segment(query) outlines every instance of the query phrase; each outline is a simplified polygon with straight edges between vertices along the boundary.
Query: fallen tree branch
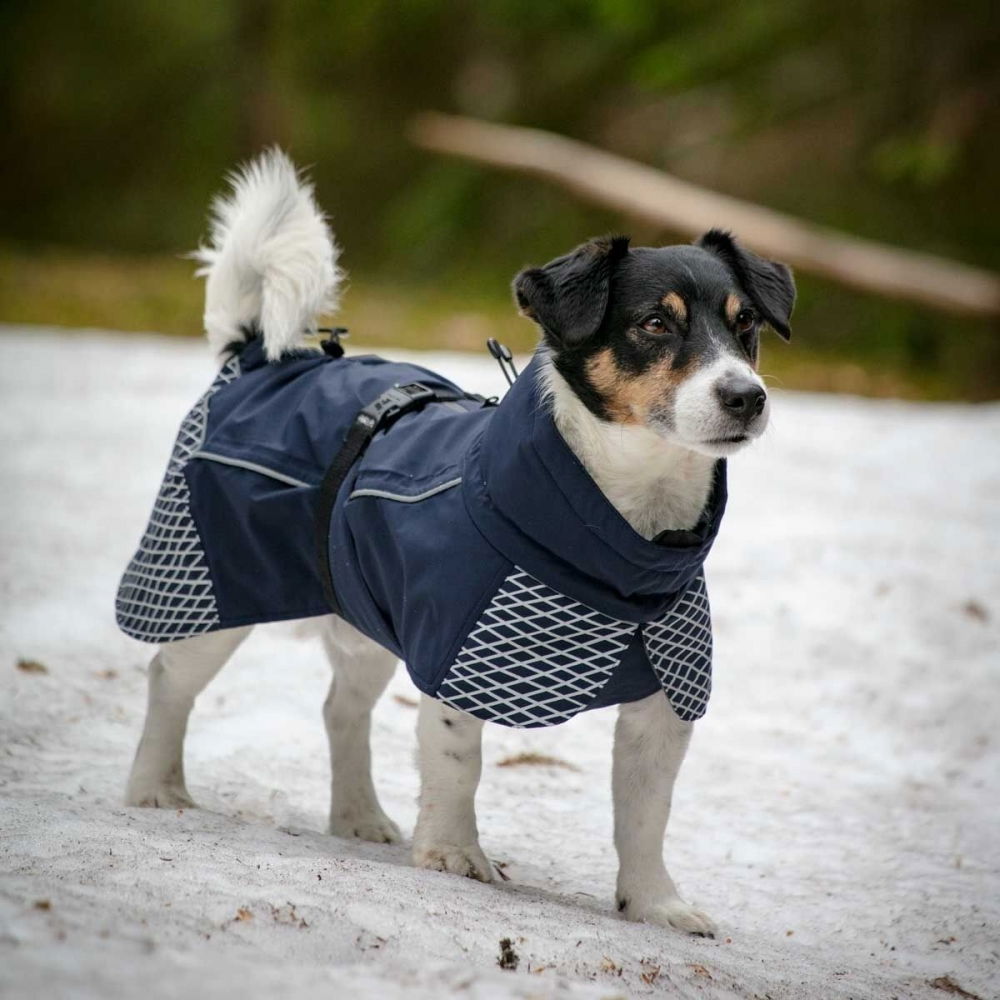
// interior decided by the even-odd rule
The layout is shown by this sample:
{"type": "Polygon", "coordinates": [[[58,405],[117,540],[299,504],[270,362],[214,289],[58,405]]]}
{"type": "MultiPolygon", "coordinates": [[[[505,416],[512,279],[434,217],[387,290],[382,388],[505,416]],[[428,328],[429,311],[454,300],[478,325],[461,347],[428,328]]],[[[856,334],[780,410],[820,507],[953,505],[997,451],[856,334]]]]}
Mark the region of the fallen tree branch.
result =
{"type": "Polygon", "coordinates": [[[462,117],[428,113],[414,118],[410,129],[413,142],[425,149],[536,175],[561,184],[588,199],[621,210],[687,236],[699,235],[713,226],[729,229],[756,251],[810,272],[864,291],[925,304],[938,309],[981,316],[1000,316],[1000,275],[947,259],[889,246],[853,236],[693,185],[663,172],[555,134],[539,130],[495,124],[462,117]]]}

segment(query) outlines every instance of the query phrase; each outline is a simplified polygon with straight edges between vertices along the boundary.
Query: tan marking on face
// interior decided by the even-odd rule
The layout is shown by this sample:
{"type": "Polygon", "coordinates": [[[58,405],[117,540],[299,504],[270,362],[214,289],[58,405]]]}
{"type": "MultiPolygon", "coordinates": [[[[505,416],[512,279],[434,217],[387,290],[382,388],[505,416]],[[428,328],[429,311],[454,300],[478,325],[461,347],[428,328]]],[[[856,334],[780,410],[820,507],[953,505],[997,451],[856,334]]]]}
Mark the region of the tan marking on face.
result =
{"type": "Polygon", "coordinates": [[[636,422],[630,412],[625,391],[627,381],[615,362],[611,348],[606,348],[593,356],[587,363],[587,372],[591,385],[601,396],[610,417],[616,422],[629,424],[636,422]]]}
{"type": "Polygon", "coordinates": [[[661,303],[671,312],[676,320],[682,323],[687,323],[687,307],[685,301],[679,293],[675,292],[670,292],[661,299],[661,303]]]}
{"type": "Polygon", "coordinates": [[[587,372],[591,386],[600,394],[610,417],[614,422],[625,424],[646,424],[652,414],[668,405],[674,394],[690,373],[690,368],[673,369],[669,358],[660,361],[638,375],[623,372],[616,363],[611,348],[606,348],[593,356],[587,364],[587,372]]]}
{"type": "Polygon", "coordinates": [[[728,322],[731,324],[735,323],[736,318],[743,307],[743,303],[739,297],[732,293],[727,296],[725,304],[725,311],[728,322]]]}

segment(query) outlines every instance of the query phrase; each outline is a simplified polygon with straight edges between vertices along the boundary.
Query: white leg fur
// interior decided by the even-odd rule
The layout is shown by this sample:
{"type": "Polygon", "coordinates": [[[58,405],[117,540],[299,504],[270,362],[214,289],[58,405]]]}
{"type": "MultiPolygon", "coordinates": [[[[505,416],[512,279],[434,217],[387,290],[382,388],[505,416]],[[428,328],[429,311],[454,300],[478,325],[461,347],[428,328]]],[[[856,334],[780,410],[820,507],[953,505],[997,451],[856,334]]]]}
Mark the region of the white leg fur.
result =
{"type": "Polygon", "coordinates": [[[149,666],[148,707],[144,728],[128,782],[125,799],[126,805],[169,808],[193,807],[194,803],[186,789],[183,761],[183,746],[189,716],[196,697],[213,678],[253,628],[247,627],[223,630],[166,644],[159,649],[149,666]]]}
{"type": "Polygon", "coordinates": [[[462,875],[486,882],[492,882],[492,867],[479,846],[474,800],[481,773],[481,737],[483,722],[422,695],[418,721],[418,748],[421,783],[419,810],[413,845],[413,862],[420,867],[462,875]]]}
{"type": "Polygon", "coordinates": [[[680,721],[661,692],[621,706],[615,732],[613,767],[614,837],[620,863],[616,896],[619,909],[627,919],[672,927],[699,935],[714,936],[715,927],[711,919],[681,899],[663,861],[663,840],[670,811],[673,787],[690,739],[692,724],[680,721]]]}
{"type": "Polygon", "coordinates": [[[400,829],[383,811],[378,801],[371,775],[370,729],[372,709],[391,678],[396,666],[396,657],[339,618],[330,616],[323,630],[323,640],[335,675],[322,710],[330,745],[332,783],[329,828],[331,834],[377,842],[395,842],[401,839],[400,829]]]}

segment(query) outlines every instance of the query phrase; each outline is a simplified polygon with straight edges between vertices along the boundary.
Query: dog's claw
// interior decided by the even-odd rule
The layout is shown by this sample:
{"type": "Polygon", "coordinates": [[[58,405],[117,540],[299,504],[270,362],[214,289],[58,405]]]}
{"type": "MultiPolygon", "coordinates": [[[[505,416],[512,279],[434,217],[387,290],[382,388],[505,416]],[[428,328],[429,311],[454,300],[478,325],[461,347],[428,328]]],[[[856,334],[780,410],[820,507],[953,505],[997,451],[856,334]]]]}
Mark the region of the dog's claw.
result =
{"type": "Polygon", "coordinates": [[[330,817],[329,834],[344,838],[355,838],[376,843],[396,843],[402,839],[401,831],[395,822],[383,813],[379,815],[330,817]]]}
{"type": "Polygon", "coordinates": [[[434,847],[414,849],[414,863],[421,868],[460,875],[486,883],[493,882],[491,865],[478,845],[465,846],[451,845],[442,845],[434,847]]]}
{"type": "Polygon", "coordinates": [[[125,805],[130,806],[148,808],[186,809],[196,808],[196,804],[185,789],[168,786],[149,790],[129,789],[125,798],[125,805]]]}
{"type": "Polygon", "coordinates": [[[685,902],[679,897],[641,907],[629,905],[623,912],[626,919],[653,924],[659,926],[673,928],[696,936],[714,939],[717,930],[713,921],[706,914],[685,902]]]}

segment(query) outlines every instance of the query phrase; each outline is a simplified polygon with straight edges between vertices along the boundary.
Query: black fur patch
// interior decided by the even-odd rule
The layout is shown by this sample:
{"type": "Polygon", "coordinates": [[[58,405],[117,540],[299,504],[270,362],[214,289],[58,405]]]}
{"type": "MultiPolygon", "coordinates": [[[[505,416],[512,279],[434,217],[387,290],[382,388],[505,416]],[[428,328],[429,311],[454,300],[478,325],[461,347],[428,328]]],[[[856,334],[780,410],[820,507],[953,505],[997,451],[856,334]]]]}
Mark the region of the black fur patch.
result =
{"type": "Polygon", "coordinates": [[[600,327],[608,304],[611,276],[617,262],[628,253],[628,237],[617,236],[592,240],[541,268],[527,269],[519,273],[514,280],[514,292],[519,308],[540,325],[546,338],[561,347],[570,347],[591,337],[600,327]]]}

